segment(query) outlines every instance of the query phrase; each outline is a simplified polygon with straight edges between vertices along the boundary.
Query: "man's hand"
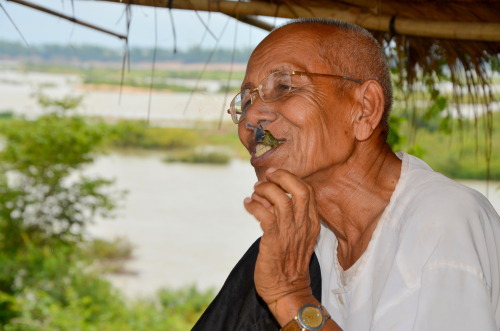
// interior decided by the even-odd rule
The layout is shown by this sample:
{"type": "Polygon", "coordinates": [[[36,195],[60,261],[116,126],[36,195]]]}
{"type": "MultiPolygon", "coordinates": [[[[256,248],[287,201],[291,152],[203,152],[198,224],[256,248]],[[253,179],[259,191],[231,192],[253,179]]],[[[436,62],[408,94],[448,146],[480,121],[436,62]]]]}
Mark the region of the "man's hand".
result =
{"type": "Polygon", "coordinates": [[[282,170],[269,169],[266,173],[268,181],[256,184],[252,197],[245,199],[245,208],[260,222],[263,232],[260,244],[260,249],[256,264],[254,277],[257,292],[267,304],[274,302],[289,295],[300,296],[311,296],[309,269],[309,264],[320,229],[320,222],[316,207],[314,192],[312,187],[288,171],[282,170]]]}

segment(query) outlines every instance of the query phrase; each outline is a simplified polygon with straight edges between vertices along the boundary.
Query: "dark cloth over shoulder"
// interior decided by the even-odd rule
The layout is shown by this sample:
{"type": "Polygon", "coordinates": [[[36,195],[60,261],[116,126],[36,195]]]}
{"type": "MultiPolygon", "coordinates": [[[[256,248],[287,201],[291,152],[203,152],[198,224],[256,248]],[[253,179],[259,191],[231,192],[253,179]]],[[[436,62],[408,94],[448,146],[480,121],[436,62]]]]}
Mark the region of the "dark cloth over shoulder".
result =
{"type": "MultiPolygon", "coordinates": [[[[257,295],[254,283],[254,270],[259,248],[260,239],[258,239],[249,249],[239,261],[231,272],[220,291],[193,328],[191,331],[276,331],[280,329],[279,325],[268,308],[267,304],[257,295]]],[[[321,274],[318,260],[313,253],[310,264],[311,285],[314,296],[321,302],[321,274]]]]}

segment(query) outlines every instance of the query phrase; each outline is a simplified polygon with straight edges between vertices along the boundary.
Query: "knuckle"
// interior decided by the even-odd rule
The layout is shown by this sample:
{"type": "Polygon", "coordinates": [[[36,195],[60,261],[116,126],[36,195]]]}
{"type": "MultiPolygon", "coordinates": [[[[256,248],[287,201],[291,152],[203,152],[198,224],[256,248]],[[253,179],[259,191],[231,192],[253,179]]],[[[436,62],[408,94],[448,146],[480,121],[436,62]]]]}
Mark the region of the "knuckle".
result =
{"type": "Polygon", "coordinates": [[[302,186],[293,194],[297,199],[302,200],[306,200],[309,198],[310,194],[309,190],[304,186],[302,186]]]}
{"type": "Polygon", "coordinates": [[[263,190],[266,186],[267,182],[259,182],[254,185],[254,190],[256,191],[263,190]]]}

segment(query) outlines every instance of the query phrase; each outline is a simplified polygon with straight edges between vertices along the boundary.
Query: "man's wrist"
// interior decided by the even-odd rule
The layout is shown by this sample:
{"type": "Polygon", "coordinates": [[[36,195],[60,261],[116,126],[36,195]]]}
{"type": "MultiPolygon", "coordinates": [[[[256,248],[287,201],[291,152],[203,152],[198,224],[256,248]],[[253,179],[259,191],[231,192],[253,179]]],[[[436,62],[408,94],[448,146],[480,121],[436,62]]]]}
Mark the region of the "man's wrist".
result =
{"type": "Polygon", "coordinates": [[[326,309],[321,305],[309,304],[305,304],[299,309],[297,313],[292,320],[287,323],[280,331],[317,331],[321,330],[327,321],[330,317],[330,316],[326,309]]]}
{"type": "Polygon", "coordinates": [[[298,310],[303,306],[307,304],[311,304],[318,305],[320,304],[316,298],[312,294],[311,288],[296,292],[286,295],[268,304],[269,308],[276,319],[281,326],[283,326],[293,319],[297,314],[298,310]]]}

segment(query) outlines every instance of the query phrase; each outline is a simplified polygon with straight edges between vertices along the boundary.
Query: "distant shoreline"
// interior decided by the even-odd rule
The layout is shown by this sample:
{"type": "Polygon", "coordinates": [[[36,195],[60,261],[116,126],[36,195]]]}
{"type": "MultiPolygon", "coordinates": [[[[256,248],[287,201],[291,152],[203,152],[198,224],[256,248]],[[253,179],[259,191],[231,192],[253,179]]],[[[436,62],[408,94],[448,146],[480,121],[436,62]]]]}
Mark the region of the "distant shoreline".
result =
{"type": "Polygon", "coordinates": [[[228,49],[222,48],[208,49],[197,47],[193,47],[186,50],[180,50],[174,53],[172,49],[158,48],[141,48],[133,47],[129,49],[116,49],[93,45],[70,45],[50,44],[36,45],[29,47],[19,42],[12,42],[0,40],[0,62],[8,63],[12,65],[19,64],[55,65],[65,67],[75,67],[80,68],[88,66],[111,68],[120,68],[125,64],[130,64],[137,68],[150,68],[154,58],[155,66],[159,69],[164,69],[184,67],[190,70],[200,70],[204,68],[211,70],[244,70],[253,48],[237,49],[228,49]]]}

